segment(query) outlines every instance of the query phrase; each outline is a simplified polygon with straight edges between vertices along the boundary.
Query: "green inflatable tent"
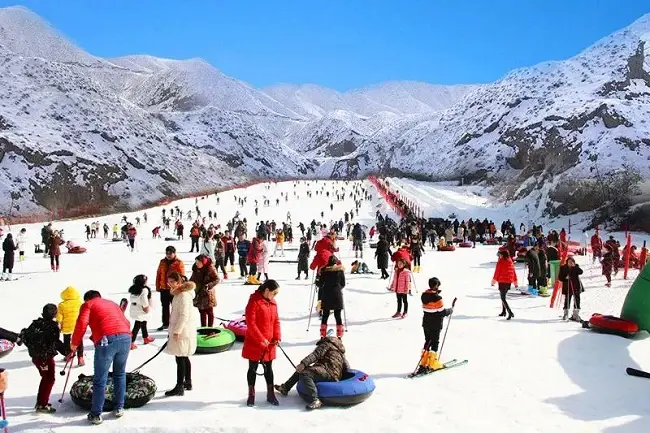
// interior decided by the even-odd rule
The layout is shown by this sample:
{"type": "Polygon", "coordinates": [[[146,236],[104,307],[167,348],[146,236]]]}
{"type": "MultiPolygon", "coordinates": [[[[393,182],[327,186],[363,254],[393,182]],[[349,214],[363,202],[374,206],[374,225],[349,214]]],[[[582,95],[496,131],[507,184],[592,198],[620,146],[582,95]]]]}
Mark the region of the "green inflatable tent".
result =
{"type": "Polygon", "coordinates": [[[644,266],[640,273],[633,283],[629,290],[623,305],[621,313],[621,318],[635,322],[638,326],[640,330],[644,330],[650,332],[650,266],[644,266]]]}

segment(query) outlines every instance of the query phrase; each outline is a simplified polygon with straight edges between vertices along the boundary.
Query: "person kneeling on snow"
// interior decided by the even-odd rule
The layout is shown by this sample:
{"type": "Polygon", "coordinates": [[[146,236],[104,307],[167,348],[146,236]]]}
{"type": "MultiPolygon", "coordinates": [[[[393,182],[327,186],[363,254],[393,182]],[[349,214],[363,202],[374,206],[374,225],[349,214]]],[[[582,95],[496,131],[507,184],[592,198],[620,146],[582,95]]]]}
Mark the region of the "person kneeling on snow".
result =
{"type": "Polygon", "coordinates": [[[365,262],[361,262],[357,260],[355,260],[351,265],[351,274],[371,274],[374,272],[371,272],[369,268],[365,262]]]}
{"type": "Polygon", "coordinates": [[[321,382],[340,381],[349,368],[349,365],[345,356],[345,349],[341,340],[333,335],[329,335],[320,339],[317,343],[316,349],[296,366],[296,370],[286,382],[280,385],[275,385],[275,389],[283,396],[287,396],[289,392],[298,381],[302,382],[308,395],[311,399],[311,403],[305,407],[309,410],[318,409],[323,405],[319,398],[316,383],[321,382]]]}

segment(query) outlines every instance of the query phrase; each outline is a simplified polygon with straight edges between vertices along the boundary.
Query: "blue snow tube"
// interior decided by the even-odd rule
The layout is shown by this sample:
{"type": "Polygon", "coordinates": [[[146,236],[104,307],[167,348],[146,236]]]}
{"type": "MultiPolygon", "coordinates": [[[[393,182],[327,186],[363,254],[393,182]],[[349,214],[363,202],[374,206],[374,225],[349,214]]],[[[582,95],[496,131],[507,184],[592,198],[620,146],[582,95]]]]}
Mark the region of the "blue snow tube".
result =
{"type": "MultiPolygon", "coordinates": [[[[318,397],[325,405],[334,406],[349,406],[358,404],[363,402],[369,398],[375,389],[375,384],[372,378],[362,371],[349,369],[340,381],[336,382],[317,382],[318,397]]],[[[305,401],[310,402],[310,398],[307,394],[303,383],[300,380],[297,385],[297,392],[305,401]]]]}

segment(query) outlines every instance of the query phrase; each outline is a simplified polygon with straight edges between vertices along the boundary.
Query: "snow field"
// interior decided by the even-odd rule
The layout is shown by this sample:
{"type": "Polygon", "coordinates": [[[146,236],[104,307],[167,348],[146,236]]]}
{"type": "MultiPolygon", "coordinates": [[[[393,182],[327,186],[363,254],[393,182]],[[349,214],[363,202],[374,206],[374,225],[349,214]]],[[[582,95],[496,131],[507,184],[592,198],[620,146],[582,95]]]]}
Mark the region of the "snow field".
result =
{"type": "MultiPolygon", "coordinates": [[[[346,409],[327,408],[308,414],[295,390],[275,408],[266,403],[264,379],[258,378],[257,408],[245,407],[247,362],[241,358],[240,342],[227,353],[192,357],[194,390],[179,398],[161,397],[175,382],[175,359],[163,353],[141,371],[158,382],[158,394],[145,408],[129,411],[121,421],[107,416],[103,425],[93,428],[100,432],[253,432],[268,431],[420,432],[433,429],[444,432],[554,432],[559,431],[625,433],[646,432],[650,428],[648,382],[624,375],[627,366],[650,369],[650,346],[647,341],[593,334],[574,322],[560,322],[561,310],[548,308],[549,299],[508,295],[515,317],[509,322],[496,316],[501,310],[497,290],[489,287],[498,248],[478,245],[475,249],[458,249],[454,252],[427,251],[422,258],[422,273],[414,274],[417,291],[424,291],[429,277],[440,277],[446,306],[459,297],[442,355],[443,360],[470,359],[466,366],[417,379],[403,379],[417,365],[423,340],[419,294],[409,298],[409,316],[402,320],[390,319],[397,303],[378,274],[363,276],[346,273],[347,285],[344,292],[348,330],[343,339],[351,366],[372,375],[377,387],[373,396],[361,405],[346,409]]],[[[123,244],[98,239],[85,243],[84,221],[54,222],[55,229],[65,229],[65,236],[88,248],[87,255],[61,255],[61,272],[51,273],[48,260],[28,252],[28,259],[14,269],[24,277],[16,282],[0,282],[0,326],[18,331],[39,315],[43,304],[60,302],[59,293],[70,284],[82,293],[92,287],[116,302],[125,297],[133,276],[145,272],[152,282],[167,241],[151,239],[151,231],[161,216],[160,207],[148,210],[149,223],[138,227],[137,251],[131,254],[123,244]]],[[[248,221],[251,236],[257,219],[281,221],[291,212],[296,242],[300,235],[297,223],[307,224],[324,210],[326,223],[355,207],[351,199],[334,203],[333,213],[324,194],[306,198],[306,181],[298,185],[299,200],[294,199],[292,182],[274,184],[269,191],[262,185],[221,194],[219,206],[213,196],[198,202],[203,214],[216,209],[222,226],[238,209],[248,221]],[[245,195],[249,198],[244,209],[236,206],[233,195],[245,195]],[[281,192],[289,192],[289,202],[274,206],[281,192]],[[254,197],[260,201],[260,217],[254,217],[254,197]],[[272,201],[268,209],[261,206],[264,194],[272,201]]],[[[23,346],[0,361],[0,365],[11,372],[6,405],[12,432],[74,432],[88,429],[84,411],[74,405],[67,394],[61,407],[57,402],[65,381],[59,375],[50,401],[60,410],[53,416],[33,414],[39,378],[23,346]]],[[[279,280],[281,287],[277,300],[282,324],[282,345],[295,364],[310,352],[318,338],[318,318],[315,314],[307,332],[310,281],[295,281],[296,264],[271,264],[270,277],[279,280]]],[[[585,270],[582,317],[587,318],[594,312],[617,315],[631,280],[614,279],[613,288],[605,288],[599,269],[584,258],[578,259],[585,270]]],[[[240,317],[253,287],[241,285],[237,272],[218,286],[215,315],[229,320],[240,317]]],[[[141,345],[129,356],[128,372],[152,356],[164,342],[167,334],[154,331],[155,342],[148,346],[141,345]]],[[[371,226],[377,209],[387,210],[374,190],[372,203],[364,203],[357,221],[371,226]]],[[[485,204],[454,195],[454,202],[482,218],[497,214],[485,204]]],[[[276,384],[286,380],[293,370],[279,350],[274,366],[276,384]]],[[[189,270],[196,253],[189,253],[190,240],[172,242],[189,270]]],[[[348,273],[354,255],[348,241],[338,241],[339,253],[348,273]]],[[[150,331],[160,326],[160,308],[156,294],[149,324],[150,331]]],[[[79,374],[92,374],[92,350],[87,346],[87,367],[73,369],[71,382],[79,374]]],[[[342,185],[336,182],[309,182],[312,193],[324,186],[331,192],[342,185]]],[[[166,205],[167,210],[178,204],[183,211],[194,210],[194,198],[166,205]]],[[[34,242],[40,240],[40,225],[25,226],[34,242]]],[[[365,261],[375,270],[374,250],[365,245],[365,261]]],[[[442,194],[428,200],[447,207],[451,201],[442,194]]],[[[98,218],[112,226],[122,215],[98,218]]],[[[522,265],[518,265],[520,283],[526,281],[522,265]]],[[[287,258],[297,258],[297,251],[290,251],[287,258]]]]}

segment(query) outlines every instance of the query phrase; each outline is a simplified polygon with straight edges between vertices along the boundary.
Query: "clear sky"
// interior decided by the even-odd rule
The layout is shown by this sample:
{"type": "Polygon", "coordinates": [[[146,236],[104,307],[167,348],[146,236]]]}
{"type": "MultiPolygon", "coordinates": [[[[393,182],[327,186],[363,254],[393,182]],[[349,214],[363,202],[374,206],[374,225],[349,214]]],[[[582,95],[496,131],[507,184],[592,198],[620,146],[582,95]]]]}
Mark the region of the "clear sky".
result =
{"type": "Polygon", "coordinates": [[[440,84],[479,83],[494,81],[512,69],[573,56],[602,37],[630,24],[650,10],[650,0],[174,0],[0,0],[0,6],[24,5],[36,12],[90,53],[102,57],[112,57],[130,54],[147,54],[170,58],[202,57],[225,73],[258,87],[281,83],[314,83],[343,91],[390,80],[414,80],[440,84]]]}

